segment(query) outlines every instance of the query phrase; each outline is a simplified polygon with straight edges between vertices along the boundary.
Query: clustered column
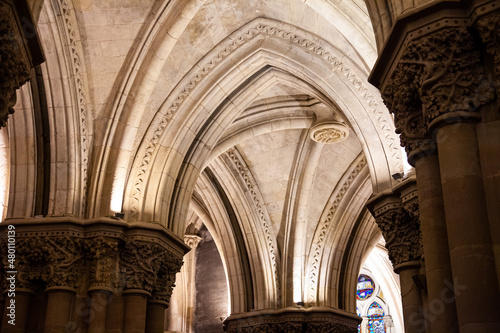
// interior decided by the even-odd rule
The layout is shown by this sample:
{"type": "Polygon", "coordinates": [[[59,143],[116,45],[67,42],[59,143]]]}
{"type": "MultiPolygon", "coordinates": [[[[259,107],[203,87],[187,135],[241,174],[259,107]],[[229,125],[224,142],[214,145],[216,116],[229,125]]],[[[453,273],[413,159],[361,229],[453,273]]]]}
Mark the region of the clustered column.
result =
{"type": "Polygon", "coordinates": [[[463,2],[458,5],[440,4],[426,9],[431,15],[416,12],[402,20],[390,39],[390,46],[399,45],[398,49],[384,51],[385,63],[379,62],[370,79],[381,88],[385,103],[394,115],[397,132],[401,134],[401,143],[406,148],[410,162],[416,169],[420,207],[419,211],[425,259],[428,305],[424,310],[424,331],[433,332],[455,331],[466,332],[495,332],[500,324],[496,303],[499,296],[500,248],[491,241],[500,237],[499,187],[500,147],[500,117],[498,100],[500,52],[498,42],[500,16],[498,2],[486,0],[472,4],[463,2]]]}
{"type": "Polygon", "coordinates": [[[405,332],[418,332],[421,328],[422,310],[425,303],[419,279],[423,261],[422,248],[416,191],[415,179],[409,179],[389,193],[377,196],[371,199],[368,206],[376,220],[377,224],[381,230],[385,240],[385,245],[388,250],[389,257],[394,267],[394,271],[400,275],[401,290],[405,328],[405,332]]]}
{"type": "MultiPolygon", "coordinates": [[[[180,271],[183,256],[189,249],[182,241],[165,230],[150,229],[147,224],[133,229],[124,223],[117,227],[115,221],[100,221],[68,223],[21,223],[15,227],[17,234],[15,267],[17,271],[14,301],[16,305],[15,325],[9,324],[6,319],[9,310],[6,305],[10,302],[8,288],[4,292],[6,298],[1,332],[21,333],[39,331],[46,333],[73,332],[85,331],[91,333],[118,332],[141,333],[164,333],[165,312],[174,286],[176,273],[180,271]]],[[[5,237],[1,237],[6,227],[0,226],[0,239],[5,242],[5,237]]],[[[7,274],[8,267],[4,267],[3,275],[7,274]]]]}

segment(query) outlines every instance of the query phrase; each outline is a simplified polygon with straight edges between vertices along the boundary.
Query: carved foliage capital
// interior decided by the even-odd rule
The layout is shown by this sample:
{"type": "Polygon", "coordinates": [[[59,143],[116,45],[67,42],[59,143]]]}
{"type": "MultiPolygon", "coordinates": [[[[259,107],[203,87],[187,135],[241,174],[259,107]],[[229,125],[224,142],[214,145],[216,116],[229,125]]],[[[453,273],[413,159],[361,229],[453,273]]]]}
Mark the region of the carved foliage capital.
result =
{"type": "Polygon", "coordinates": [[[36,280],[46,282],[47,287],[60,286],[76,288],[82,283],[82,278],[85,268],[84,257],[82,253],[83,243],[83,239],[67,236],[61,236],[57,237],[38,237],[24,238],[20,239],[17,245],[18,259],[17,264],[21,283],[28,285],[36,280]]]}
{"type": "Polygon", "coordinates": [[[169,302],[173,287],[175,286],[175,276],[180,270],[182,266],[182,254],[173,252],[156,243],[136,240],[133,240],[126,243],[120,257],[120,269],[122,274],[125,289],[140,289],[148,291],[153,294],[153,298],[164,301],[169,302]]]}
{"type": "Polygon", "coordinates": [[[396,205],[386,210],[375,217],[377,223],[384,237],[389,254],[389,258],[394,266],[407,262],[421,260],[423,256],[422,244],[418,211],[418,203],[415,207],[416,200],[408,204],[408,207],[411,211],[406,210],[402,205],[396,205]]]}
{"type": "Polygon", "coordinates": [[[497,9],[497,11],[479,18],[475,25],[475,28],[478,33],[480,37],[482,42],[486,45],[486,52],[487,52],[494,57],[494,62],[495,72],[497,83],[497,90],[499,87],[498,86],[500,79],[500,13],[497,9]]]}
{"type": "Polygon", "coordinates": [[[481,63],[479,48],[476,44],[470,31],[465,27],[456,27],[443,29],[422,37],[407,42],[392,74],[382,92],[382,96],[390,112],[394,114],[397,132],[401,134],[401,143],[410,152],[425,145],[429,145],[428,127],[435,119],[444,114],[459,111],[476,112],[479,107],[492,101],[495,97],[495,92],[491,83],[487,80],[481,63]]]}
{"type": "Polygon", "coordinates": [[[16,90],[29,79],[29,71],[30,67],[27,55],[23,43],[22,38],[12,11],[11,7],[1,2],[0,3],[0,128],[6,126],[8,115],[14,112],[13,107],[16,100],[16,90]]]}
{"type": "Polygon", "coordinates": [[[116,280],[116,274],[118,266],[118,248],[119,244],[118,240],[106,238],[101,236],[87,240],[85,244],[85,251],[89,266],[89,278],[91,287],[96,287],[100,286],[111,287],[116,280]]]}

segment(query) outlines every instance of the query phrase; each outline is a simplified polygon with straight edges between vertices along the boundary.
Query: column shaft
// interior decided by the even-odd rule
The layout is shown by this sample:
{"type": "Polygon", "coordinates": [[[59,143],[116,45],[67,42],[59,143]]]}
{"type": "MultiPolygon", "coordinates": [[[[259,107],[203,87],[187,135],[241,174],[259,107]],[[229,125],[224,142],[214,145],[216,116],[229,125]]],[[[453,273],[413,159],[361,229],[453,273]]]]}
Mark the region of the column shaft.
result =
{"type": "Polygon", "coordinates": [[[12,333],[22,333],[26,332],[26,329],[31,299],[34,294],[30,291],[17,289],[14,298],[7,297],[4,309],[1,332],[12,333]],[[14,304],[15,308],[14,317],[7,316],[12,312],[9,308],[11,305],[11,298],[16,302],[12,304],[14,304]],[[13,317],[15,321],[11,321],[13,317]],[[15,322],[15,325],[10,324],[15,322]]]}
{"type": "Polygon", "coordinates": [[[481,167],[479,163],[479,155],[475,124],[471,123],[458,123],[442,127],[437,132],[437,138],[442,187],[453,276],[460,332],[496,332],[500,324],[500,319],[496,305],[499,294],[486,204],[481,167]]]}
{"type": "Polygon", "coordinates": [[[111,293],[106,290],[93,290],[89,292],[90,294],[90,305],[88,323],[88,333],[104,333],[106,329],[107,310],[107,306],[109,302],[109,297],[111,293]]]}
{"type": "Polygon", "coordinates": [[[401,291],[403,310],[404,324],[406,333],[422,333],[424,326],[421,315],[423,307],[421,293],[415,284],[413,277],[418,275],[419,273],[420,262],[406,262],[395,267],[395,271],[399,274],[400,278],[401,291]]]}
{"type": "Polygon", "coordinates": [[[486,196],[486,201],[488,208],[488,212],[494,252],[496,264],[497,276],[500,286],[500,196],[500,121],[478,124],[478,139],[481,163],[483,173],[483,177],[486,196]]]}
{"type": "Polygon", "coordinates": [[[442,193],[438,156],[435,154],[419,158],[415,163],[419,198],[420,229],[422,235],[425,263],[427,290],[429,303],[428,332],[457,332],[458,328],[455,299],[453,292],[450,287],[453,283],[450,260],[446,223],[442,193]]]}
{"type": "Polygon", "coordinates": [[[142,290],[137,290],[133,289],[131,290],[127,290],[123,292],[124,300],[124,316],[123,333],[144,333],[146,325],[147,303],[147,299],[151,296],[149,292],[142,290]]]}
{"type": "Polygon", "coordinates": [[[165,302],[157,301],[151,301],[153,302],[148,302],[147,309],[146,333],[163,333],[165,330],[165,317],[166,309],[169,305],[165,302]]]}
{"type": "Polygon", "coordinates": [[[44,333],[56,333],[65,332],[65,326],[70,322],[71,316],[71,312],[73,309],[73,301],[75,293],[74,289],[61,287],[53,287],[47,289],[47,304],[44,327],[44,333]]]}

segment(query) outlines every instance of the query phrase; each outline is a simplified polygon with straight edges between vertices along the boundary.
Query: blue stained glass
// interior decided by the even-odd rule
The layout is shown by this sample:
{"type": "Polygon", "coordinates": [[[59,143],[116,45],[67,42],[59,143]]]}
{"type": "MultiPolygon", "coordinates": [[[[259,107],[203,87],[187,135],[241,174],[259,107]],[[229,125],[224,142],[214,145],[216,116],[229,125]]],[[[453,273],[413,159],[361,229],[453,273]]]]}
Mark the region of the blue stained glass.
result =
{"type": "Polygon", "coordinates": [[[369,276],[362,274],[358,277],[356,296],[357,300],[363,300],[368,298],[373,294],[375,287],[375,285],[373,281],[369,276]]]}
{"type": "Polygon", "coordinates": [[[386,331],[385,323],[383,318],[385,314],[383,309],[380,304],[376,303],[378,302],[373,302],[370,306],[368,310],[368,328],[370,333],[385,333],[386,331]]]}
{"type": "MultiPolygon", "coordinates": [[[[356,311],[357,315],[361,317],[361,314],[358,308],[356,306],[356,311]]],[[[361,333],[361,324],[359,324],[358,327],[358,333],[361,333]]]]}

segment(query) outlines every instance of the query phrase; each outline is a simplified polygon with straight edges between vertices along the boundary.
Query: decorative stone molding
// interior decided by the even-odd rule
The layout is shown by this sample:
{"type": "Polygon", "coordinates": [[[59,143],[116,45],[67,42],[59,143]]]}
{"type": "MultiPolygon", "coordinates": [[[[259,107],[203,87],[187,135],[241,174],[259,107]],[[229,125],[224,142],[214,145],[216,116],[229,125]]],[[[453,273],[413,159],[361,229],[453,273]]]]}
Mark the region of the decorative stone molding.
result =
{"type": "Polygon", "coordinates": [[[144,198],[144,187],[151,160],[159,146],[160,141],[168,126],[172,117],[183,103],[206,77],[210,77],[210,73],[241,47],[253,40],[260,38],[273,38],[285,40],[286,42],[301,48],[319,60],[325,62],[335,74],[342,78],[347,85],[361,97],[363,102],[380,124],[382,134],[392,157],[395,169],[400,169],[403,165],[400,152],[389,120],[379,98],[371,93],[364,80],[357,75],[348,65],[335,55],[337,53],[334,48],[324,41],[316,42],[318,36],[313,36],[302,30],[284,23],[264,18],[258,18],[239,29],[213,49],[193,70],[189,72],[179,84],[179,87],[166,102],[170,105],[159,120],[155,122],[151,137],[138,153],[137,169],[133,179],[133,185],[130,206],[130,220],[136,220],[139,216],[140,207],[144,198]]]}
{"type": "Polygon", "coordinates": [[[169,304],[172,293],[175,286],[175,279],[176,275],[181,269],[183,262],[181,257],[176,259],[168,257],[164,259],[157,276],[156,283],[152,296],[154,300],[159,301],[166,302],[164,303],[169,304]]]}
{"type": "Polygon", "coordinates": [[[357,326],[361,322],[360,318],[355,315],[340,310],[336,310],[329,308],[287,308],[275,311],[267,310],[229,316],[224,322],[223,330],[232,333],[252,333],[256,332],[271,333],[327,333],[331,332],[352,333],[357,332],[357,326]]]}
{"type": "Polygon", "coordinates": [[[276,238],[274,235],[268,212],[263,205],[264,201],[256,182],[254,178],[246,164],[244,159],[236,148],[231,148],[226,153],[229,161],[237,171],[243,184],[248,190],[251,196],[260,220],[265,237],[272,264],[274,278],[276,289],[277,305],[281,307],[281,280],[279,268],[280,267],[279,260],[279,254],[277,249],[276,238]]]}
{"type": "Polygon", "coordinates": [[[448,116],[455,111],[459,119],[468,118],[478,118],[471,114],[477,111],[479,107],[492,101],[495,97],[495,92],[490,82],[485,78],[483,69],[480,64],[480,57],[478,49],[469,30],[464,27],[456,27],[437,31],[429,35],[408,42],[392,76],[382,93],[383,98],[391,113],[395,114],[395,121],[397,132],[401,134],[401,144],[405,146],[409,155],[416,151],[431,150],[435,147],[429,136],[428,129],[443,119],[443,115],[447,117],[446,122],[454,121],[448,116]]]}
{"type": "Polygon", "coordinates": [[[367,161],[364,154],[360,154],[345,173],[338,185],[334,190],[328,204],[329,208],[326,212],[326,216],[322,216],[316,229],[311,252],[312,254],[312,258],[310,266],[311,270],[309,273],[308,303],[313,303],[316,299],[319,266],[325,243],[326,237],[330,229],[334,226],[332,222],[335,214],[342,200],[349,189],[358,176],[367,164],[367,161]]]}
{"type": "Polygon", "coordinates": [[[314,125],[311,129],[310,133],[311,139],[317,142],[325,144],[330,144],[340,142],[348,138],[349,132],[349,128],[344,124],[336,122],[327,122],[314,125]]]}

